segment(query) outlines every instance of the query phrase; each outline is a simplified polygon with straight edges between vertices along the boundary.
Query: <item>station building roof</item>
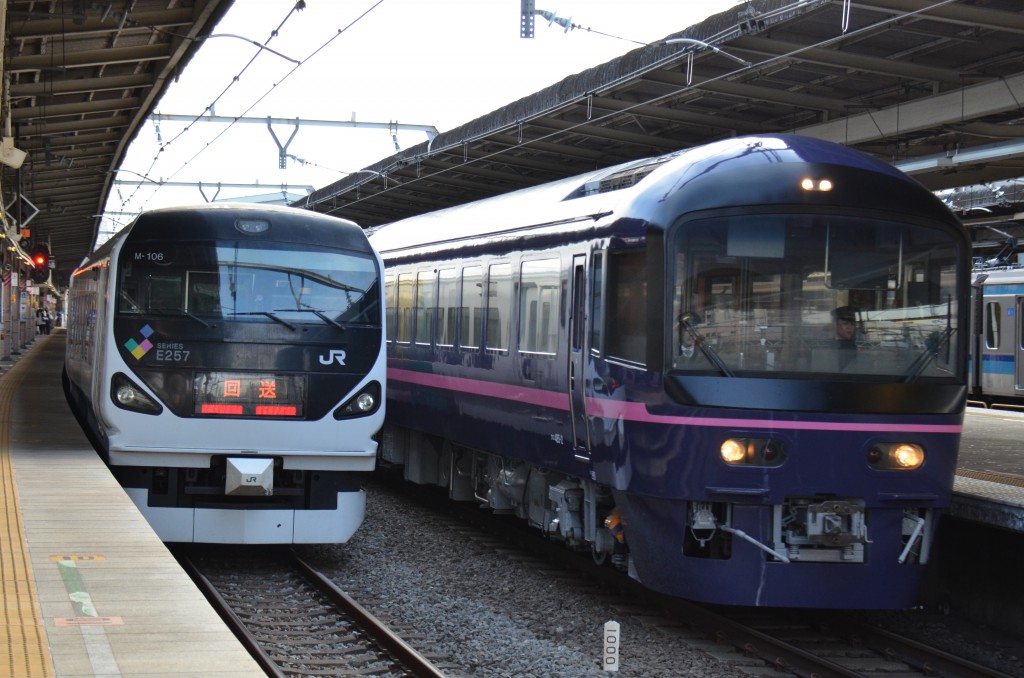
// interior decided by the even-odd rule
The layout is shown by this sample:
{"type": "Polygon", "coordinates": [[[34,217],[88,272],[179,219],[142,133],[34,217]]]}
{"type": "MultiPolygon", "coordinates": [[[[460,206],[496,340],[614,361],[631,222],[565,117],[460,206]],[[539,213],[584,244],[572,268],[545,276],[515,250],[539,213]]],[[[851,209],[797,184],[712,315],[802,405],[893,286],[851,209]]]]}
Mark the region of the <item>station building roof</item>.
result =
{"type": "Polygon", "coordinates": [[[57,268],[52,280],[59,286],[66,285],[71,272],[91,250],[108,194],[129,145],[177,74],[182,71],[233,0],[137,0],[127,3],[56,0],[7,0],[2,39],[2,73],[10,88],[3,98],[4,139],[0,152],[0,162],[4,162],[0,185],[9,223],[8,242],[21,238],[18,227],[23,223],[31,233],[31,242],[48,242],[57,268]]]}
{"type": "Polygon", "coordinates": [[[989,220],[1011,229],[1013,216],[1024,209],[1024,124],[1024,7],[1019,0],[753,0],[564,80],[423,143],[388,157],[313,193],[298,204],[351,219],[367,227],[635,159],[657,155],[729,137],[763,133],[795,133],[839,142],[890,162],[935,191],[969,223],[989,220]]]}
{"type": "MultiPolygon", "coordinates": [[[[895,164],[941,195],[978,233],[979,242],[1024,233],[1013,218],[1024,215],[1024,93],[1024,5],[1018,0],[752,0],[576,75],[369,166],[294,203],[371,226],[612,165],[735,136],[783,132],[813,136],[845,144],[895,164]]],[[[50,241],[58,268],[53,280],[61,286],[94,243],[103,207],[127,148],[175,74],[181,71],[233,0],[135,0],[127,11],[112,4],[42,0],[8,0],[3,75],[10,80],[9,132],[0,159],[12,148],[26,152],[20,170],[4,164],[0,182],[9,214],[17,210],[19,192],[39,209],[29,225],[34,236],[50,241]]]]}

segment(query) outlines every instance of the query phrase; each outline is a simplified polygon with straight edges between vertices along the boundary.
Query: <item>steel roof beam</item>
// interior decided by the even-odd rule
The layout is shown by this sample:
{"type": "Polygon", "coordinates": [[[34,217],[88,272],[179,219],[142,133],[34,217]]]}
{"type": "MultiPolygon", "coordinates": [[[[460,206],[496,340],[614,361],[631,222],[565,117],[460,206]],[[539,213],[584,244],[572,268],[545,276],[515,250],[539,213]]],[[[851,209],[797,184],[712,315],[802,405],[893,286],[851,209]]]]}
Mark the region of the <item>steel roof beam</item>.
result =
{"type": "Polygon", "coordinates": [[[855,70],[890,77],[894,76],[956,86],[964,85],[966,75],[954,70],[931,67],[892,59],[868,56],[832,49],[820,48],[750,35],[743,35],[729,41],[729,46],[776,57],[792,54],[794,59],[831,67],[855,70]]]}
{"type": "Polygon", "coordinates": [[[166,28],[189,25],[193,20],[193,11],[189,8],[158,11],[147,11],[131,12],[127,21],[122,25],[120,13],[105,19],[98,16],[87,16],[83,22],[76,23],[65,18],[55,18],[37,19],[30,17],[22,17],[20,12],[8,11],[8,29],[12,37],[19,40],[48,39],[55,35],[109,34],[126,30],[141,31],[152,31],[155,27],[166,28]]]}
{"type": "MultiPolygon", "coordinates": [[[[672,108],[665,103],[653,104],[640,104],[604,96],[594,96],[593,101],[593,107],[614,112],[624,112],[642,117],[680,124],[716,128],[720,129],[724,128],[740,130],[750,132],[766,132],[763,122],[742,120],[731,117],[717,116],[688,111],[684,108],[672,108]]],[[[586,105],[586,101],[581,101],[579,105],[586,105]]]]}
{"type": "Polygon", "coordinates": [[[681,90],[696,89],[743,99],[768,102],[782,105],[826,111],[832,113],[845,113],[848,107],[846,102],[838,99],[817,96],[730,81],[709,79],[694,79],[688,84],[686,74],[672,71],[661,70],[643,74],[642,79],[675,86],[681,90]]]}
{"type": "Polygon", "coordinates": [[[59,96],[79,94],[91,95],[97,92],[125,90],[148,87],[152,85],[152,77],[144,74],[82,78],[68,80],[52,79],[28,83],[11,83],[11,97],[15,100],[36,96],[41,97],[47,95],[59,96]]]}
{"type": "Polygon", "coordinates": [[[29,122],[39,119],[49,120],[53,118],[65,116],[86,115],[100,113],[114,113],[138,108],[140,101],[138,97],[117,97],[96,99],[76,103],[56,104],[41,106],[16,108],[12,110],[11,117],[13,122],[29,122]]]}
{"type": "MultiPolygon", "coordinates": [[[[79,68],[103,66],[126,63],[135,64],[145,61],[167,60],[170,55],[169,45],[163,43],[130,47],[119,47],[72,52],[62,55],[59,64],[59,68],[79,68]]],[[[55,67],[55,57],[52,53],[43,55],[15,56],[8,60],[9,65],[8,72],[15,73],[45,70],[55,67]]]]}
{"type": "Polygon", "coordinates": [[[650,147],[655,149],[674,150],[678,149],[678,143],[669,139],[655,137],[640,133],[628,132],[609,127],[590,124],[579,123],[548,117],[542,117],[529,120],[528,125],[546,128],[572,134],[650,147]]]}
{"type": "Polygon", "coordinates": [[[974,85],[878,110],[851,115],[843,118],[800,128],[796,131],[801,134],[852,145],[883,139],[894,140],[905,134],[954,124],[967,120],[1018,110],[1024,100],[1024,72],[1001,80],[974,85]]]}
{"type": "Polygon", "coordinates": [[[987,28],[992,30],[1024,33],[1024,15],[962,4],[958,3],[936,7],[932,0],[856,0],[851,4],[855,8],[862,8],[887,11],[903,14],[920,11],[919,17],[967,26],[987,28]]]}

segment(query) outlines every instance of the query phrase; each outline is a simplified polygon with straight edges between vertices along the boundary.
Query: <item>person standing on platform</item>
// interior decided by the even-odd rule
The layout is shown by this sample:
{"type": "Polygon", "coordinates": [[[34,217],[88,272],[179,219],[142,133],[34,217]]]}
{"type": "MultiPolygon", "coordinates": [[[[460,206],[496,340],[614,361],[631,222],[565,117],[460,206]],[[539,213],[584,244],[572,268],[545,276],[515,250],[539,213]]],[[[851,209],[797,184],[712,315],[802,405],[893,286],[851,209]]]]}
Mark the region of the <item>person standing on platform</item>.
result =
{"type": "Polygon", "coordinates": [[[49,335],[52,327],[52,319],[47,308],[43,306],[36,311],[37,319],[37,327],[39,334],[49,335]]]}

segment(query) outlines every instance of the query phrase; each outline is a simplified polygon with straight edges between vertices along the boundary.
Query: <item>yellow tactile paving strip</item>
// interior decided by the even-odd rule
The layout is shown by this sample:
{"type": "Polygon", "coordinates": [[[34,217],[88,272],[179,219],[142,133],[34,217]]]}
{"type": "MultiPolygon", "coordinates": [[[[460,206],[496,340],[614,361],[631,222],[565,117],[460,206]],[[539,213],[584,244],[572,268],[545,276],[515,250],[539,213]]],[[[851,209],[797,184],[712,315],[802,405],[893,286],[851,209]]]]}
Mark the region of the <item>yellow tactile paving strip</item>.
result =
{"type": "Polygon", "coordinates": [[[37,595],[33,573],[26,543],[11,457],[10,433],[11,409],[16,388],[30,367],[32,359],[31,353],[20,361],[0,379],[0,497],[3,507],[3,526],[0,532],[0,571],[2,575],[3,609],[3,622],[0,626],[0,675],[15,678],[51,677],[55,675],[37,595]]]}

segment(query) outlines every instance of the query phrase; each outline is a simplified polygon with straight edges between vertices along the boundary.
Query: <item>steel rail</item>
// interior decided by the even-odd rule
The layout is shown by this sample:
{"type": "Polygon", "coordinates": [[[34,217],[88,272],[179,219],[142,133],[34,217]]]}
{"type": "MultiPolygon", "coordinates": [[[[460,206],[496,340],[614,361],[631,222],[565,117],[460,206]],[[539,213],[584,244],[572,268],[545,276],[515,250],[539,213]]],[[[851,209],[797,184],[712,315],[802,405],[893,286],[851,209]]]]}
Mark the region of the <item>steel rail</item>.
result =
{"type": "Polygon", "coordinates": [[[864,645],[888,657],[905,663],[920,671],[927,676],[945,676],[961,678],[1010,678],[1009,675],[946,652],[888,630],[878,628],[863,623],[841,622],[834,626],[862,641],[864,645]]]}
{"type": "Polygon", "coordinates": [[[245,624],[235,613],[231,606],[220,594],[212,583],[198,568],[186,554],[183,549],[173,549],[176,558],[238,639],[264,671],[272,678],[288,678],[291,674],[285,673],[263,648],[258,640],[248,629],[245,624]]]}
{"type": "Polygon", "coordinates": [[[718,642],[733,646],[749,656],[759,658],[778,671],[787,671],[802,678],[863,678],[863,674],[769,635],[699,604],[676,598],[666,598],[647,589],[617,570],[599,565],[567,548],[561,543],[541,538],[538,533],[519,525],[493,519],[474,504],[470,506],[452,503],[438,505],[427,502],[427,493],[419,488],[402,487],[405,497],[423,498],[424,504],[434,510],[455,516],[462,521],[528,551],[539,552],[546,558],[614,590],[620,590],[624,595],[680,620],[686,620],[691,629],[708,634],[718,642]]]}
{"type": "Polygon", "coordinates": [[[393,654],[411,674],[417,678],[444,678],[445,674],[438,670],[432,663],[393,632],[382,622],[316,569],[310,565],[292,550],[291,555],[297,568],[312,582],[336,605],[350,615],[370,635],[387,650],[393,654]]]}

